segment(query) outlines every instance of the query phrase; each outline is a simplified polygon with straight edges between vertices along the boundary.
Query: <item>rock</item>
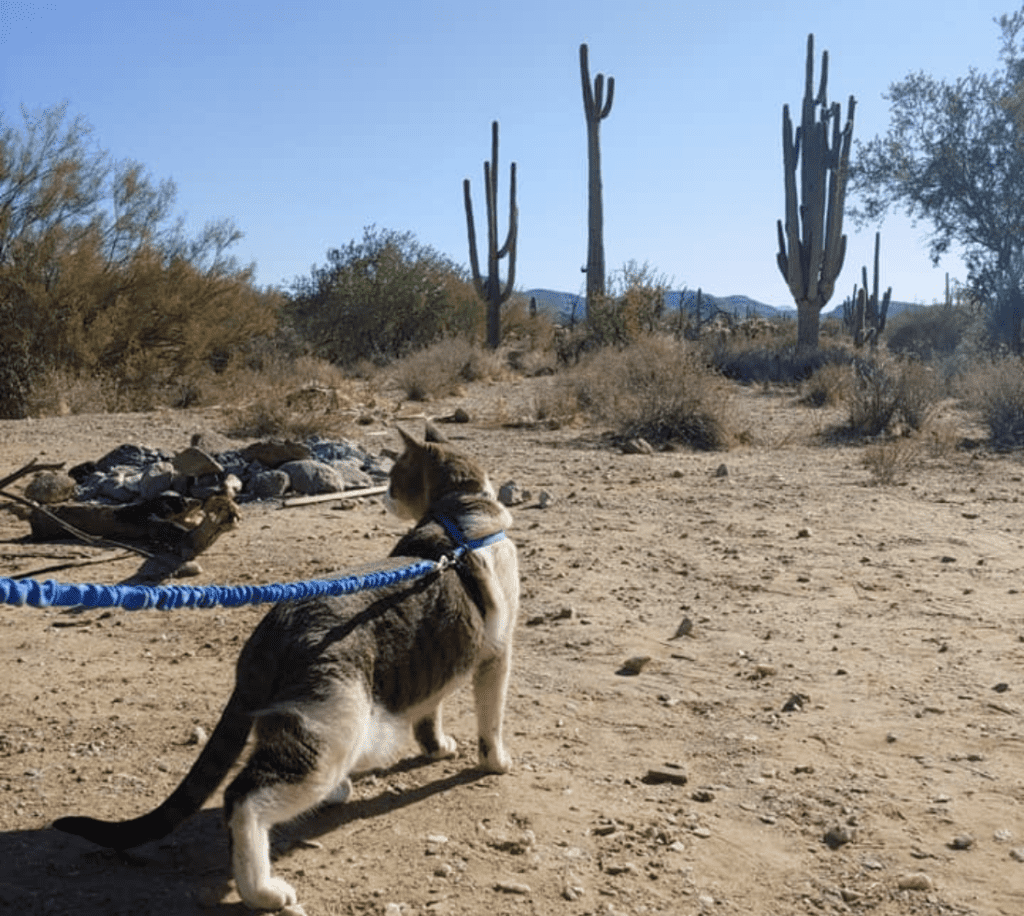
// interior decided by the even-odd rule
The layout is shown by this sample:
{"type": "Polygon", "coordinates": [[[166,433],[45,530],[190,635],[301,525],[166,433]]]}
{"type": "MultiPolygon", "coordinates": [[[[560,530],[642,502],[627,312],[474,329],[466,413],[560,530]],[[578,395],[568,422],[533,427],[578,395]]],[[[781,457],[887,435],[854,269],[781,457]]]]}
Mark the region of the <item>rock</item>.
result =
{"type": "Polygon", "coordinates": [[[29,482],[24,491],[26,498],[45,505],[66,501],[74,495],[77,485],[75,479],[65,472],[61,471],[46,471],[38,474],[29,482]]]}
{"type": "Polygon", "coordinates": [[[625,660],[617,673],[621,675],[632,676],[638,675],[651,663],[652,659],[650,656],[634,656],[625,660]]]}
{"type": "Polygon", "coordinates": [[[508,481],[500,486],[498,493],[498,501],[506,506],[513,506],[522,504],[527,499],[527,494],[518,484],[513,481],[508,481]]]}
{"type": "Polygon", "coordinates": [[[811,537],[812,533],[810,529],[806,527],[802,527],[804,528],[799,529],[796,536],[799,539],[806,539],[811,537]]]}
{"type": "Polygon", "coordinates": [[[970,834],[961,834],[954,837],[948,844],[949,848],[955,850],[966,850],[971,848],[974,844],[975,840],[970,834]]]}
{"type": "Polygon", "coordinates": [[[691,637],[693,634],[693,620],[686,615],[679,624],[675,633],[670,639],[677,639],[683,637],[691,637]]]}
{"type": "Polygon", "coordinates": [[[854,828],[846,824],[836,824],[827,831],[824,836],[824,842],[832,849],[836,849],[853,841],[855,832],[854,828]]]}
{"type": "Polygon", "coordinates": [[[202,726],[197,725],[193,727],[186,743],[186,745],[203,747],[208,742],[208,734],[202,726]]]}
{"type": "Polygon", "coordinates": [[[628,454],[650,455],[654,453],[653,447],[644,438],[636,437],[628,440],[623,444],[622,449],[623,453],[628,454]]]}
{"type": "Polygon", "coordinates": [[[585,888],[577,877],[571,873],[566,873],[563,879],[561,893],[562,897],[566,900],[571,901],[576,901],[583,897],[585,893],[585,888]]]}
{"type": "Polygon", "coordinates": [[[250,479],[248,492],[257,499],[270,499],[282,497],[292,483],[288,474],[281,470],[270,470],[258,473],[250,479]]]}
{"type": "Polygon", "coordinates": [[[239,443],[213,430],[202,430],[193,433],[190,439],[190,446],[197,448],[209,455],[217,455],[237,449],[239,443]]]}
{"type": "Polygon", "coordinates": [[[1024,847],[1018,847],[1010,850],[1009,854],[1011,858],[1018,862],[1024,863],[1024,847]]]}
{"type": "Polygon", "coordinates": [[[268,440],[250,444],[241,450],[241,456],[248,462],[257,461],[265,467],[275,469],[288,462],[307,459],[311,457],[311,451],[306,445],[290,441],[268,440]]]}
{"type": "Polygon", "coordinates": [[[681,763],[667,763],[663,766],[649,769],[641,781],[648,785],[669,784],[681,786],[688,782],[688,775],[681,763]]]}
{"type": "Polygon", "coordinates": [[[789,712],[802,711],[805,705],[810,699],[807,695],[794,692],[782,707],[782,712],[789,712]]]}
{"type": "Polygon", "coordinates": [[[175,455],[171,462],[175,470],[180,474],[187,477],[199,477],[209,474],[219,474],[223,472],[222,465],[200,449],[190,446],[175,455]]]}
{"type": "Polygon", "coordinates": [[[914,890],[929,891],[933,889],[934,884],[931,878],[926,873],[920,872],[902,874],[897,880],[897,887],[902,890],[914,890]]]}
{"type": "Polygon", "coordinates": [[[139,495],[145,500],[153,499],[163,492],[172,489],[176,473],[173,463],[160,461],[146,467],[141,476],[139,487],[139,495]]]}
{"type": "Polygon", "coordinates": [[[716,469],[714,473],[714,477],[719,478],[724,478],[729,475],[729,471],[727,466],[725,463],[721,463],[716,469]]]}
{"type": "Polygon", "coordinates": [[[538,505],[541,509],[545,509],[549,507],[554,503],[554,499],[549,492],[545,490],[546,491],[541,491],[538,497],[538,505]]]}
{"type": "Polygon", "coordinates": [[[532,893],[531,887],[524,883],[509,881],[500,881],[495,884],[495,890],[505,893],[524,895],[528,895],[532,893]]]}
{"type": "Polygon", "coordinates": [[[303,495],[314,495],[326,493],[341,492],[345,489],[344,481],[340,474],[330,465],[309,459],[285,462],[279,469],[288,475],[291,487],[295,491],[303,495]]]}
{"type": "Polygon", "coordinates": [[[345,489],[355,489],[371,487],[375,485],[375,480],[362,470],[363,461],[359,458],[350,458],[331,462],[331,466],[337,471],[343,481],[345,489]]]}

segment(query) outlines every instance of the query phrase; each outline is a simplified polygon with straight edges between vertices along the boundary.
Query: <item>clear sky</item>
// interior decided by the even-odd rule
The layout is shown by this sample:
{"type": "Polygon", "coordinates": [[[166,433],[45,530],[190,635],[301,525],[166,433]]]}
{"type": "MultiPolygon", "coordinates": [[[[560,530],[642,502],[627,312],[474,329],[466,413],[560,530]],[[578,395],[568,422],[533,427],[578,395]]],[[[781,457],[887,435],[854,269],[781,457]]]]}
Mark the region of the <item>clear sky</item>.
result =
{"type": "MultiPolygon", "coordinates": [[[[483,224],[482,163],[490,155],[490,123],[500,121],[499,228],[507,227],[508,164],[517,161],[520,217],[517,287],[580,292],[586,255],[586,141],[578,58],[579,43],[588,42],[591,73],[615,77],[614,108],[601,126],[607,267],[644,260],[682,286],[793,305],[776,263],[776,220],[783,215],[781,105],[800,109],[807,33],[830,54],[829,96],[837,102],[856,96],[855,138],[868,139],[886,130],[889,105],[881,96],[890,84],[917,70],[945,79],[998,66],[999,32],[992,18],[1015,9],[1011,0],[732,0],[714,2],[577,0],[357,0],[61,0],[0,3],[0,106],[5,124],[21,124],[19,105],[38,110],[64,100],[95,127],[95,140],[115,158],[143,162],[154,179],[172,178],[178,186],[177,210],[195,230],[211,219],[231,217],[245,234],[233,254],[257,265],[257,283],[285,286],[371,225],[405,231],[461,263],[469,263],[461,181],[471,178],[479,232],[483,224]]],[[[931,302],[942,295],[945,272],[964,280],[962,263],[953,256],[933,269],[927,254],[927,226],[891,216],[882,225],[882,282],[897,300],[931,302]]],[[[832,307],[846,296],[872,258],[874,227],[857,233],[848,219],[849,249],[832,307]]]]}

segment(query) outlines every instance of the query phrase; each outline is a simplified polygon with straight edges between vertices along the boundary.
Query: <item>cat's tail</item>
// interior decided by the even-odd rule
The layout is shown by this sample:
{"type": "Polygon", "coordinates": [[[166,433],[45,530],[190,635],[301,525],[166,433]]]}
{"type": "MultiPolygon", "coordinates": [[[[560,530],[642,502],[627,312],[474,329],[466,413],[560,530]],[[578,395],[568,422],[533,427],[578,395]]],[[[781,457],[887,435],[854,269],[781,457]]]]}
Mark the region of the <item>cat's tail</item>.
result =
{"type": "Polygon", "coordinates": [[[98,845],[118,850],[129,849],[163,837],[201,808],[223,779],[244,748],[254,719],[248,707],[238,699],[237,693],[232,695],[215,730],[183,781],[161,805],[149,813],[128,821],[107,821],[77,816],[59,818],[52,826],[58,830],[83,837],[98,845]]]}

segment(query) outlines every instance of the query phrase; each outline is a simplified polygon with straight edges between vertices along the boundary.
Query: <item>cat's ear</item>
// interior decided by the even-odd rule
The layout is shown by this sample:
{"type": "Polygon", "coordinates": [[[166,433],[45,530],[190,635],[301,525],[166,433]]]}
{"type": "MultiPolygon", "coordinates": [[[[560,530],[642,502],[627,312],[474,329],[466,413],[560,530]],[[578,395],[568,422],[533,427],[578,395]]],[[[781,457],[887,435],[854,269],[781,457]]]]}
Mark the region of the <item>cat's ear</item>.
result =
{"type": "Polygon", "coordinates": [[[396,427],[401,437],[406,450],[413,451],[421,449],[424,445],[400,427],[396,427]]]}

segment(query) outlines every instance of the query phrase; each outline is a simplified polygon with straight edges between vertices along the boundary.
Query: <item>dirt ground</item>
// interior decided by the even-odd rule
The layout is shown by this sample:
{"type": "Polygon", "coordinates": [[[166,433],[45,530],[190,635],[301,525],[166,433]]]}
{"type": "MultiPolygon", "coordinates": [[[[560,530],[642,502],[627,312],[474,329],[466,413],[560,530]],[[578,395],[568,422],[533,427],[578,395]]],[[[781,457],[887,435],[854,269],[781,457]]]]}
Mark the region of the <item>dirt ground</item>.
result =
{"type": "MultiPolygon", "coordinates": [[[[1021,456],[973,448],[916,460],[903,485],[874,487],[858,446],[826,447],[814,438],[829,416],[797,405],[792,391],[738,392],[737,409],[749,416],[755,443],[728,453],[619,454],[596,428],[541,429],[500,425],[515,412],[516,389],[493,385],[469,393],[470,424],[445,427],[455,443],[484,461],[497,485],[513,479],[533,497],[513,510],[524,590],[506,729],[516,768],[504,777],[473,770],[475,740],[470,691],[458,693],[445,716],[464,756],[444,763],[410,762],[356,782],[353,799],[278,831],[275,869],[295,886],[308,915],[699,914],[786,916],[805,913],[1012,914],[1024,913],[1024,516],[1021,456]],[[635,675],[624,662],[650,657],[635,675]]],[[[203,811],[167,838],[122,857],[48,828],[57,816],[74,813],[121,819],[147,811],[169,794],[196,757],[194,729],[211,732],[229,692],[237,650],[267,608],[82,613],[0,605],[0,911],[13,914],[240,914],[248,912],[231,885],[218,792],[203,811]]],[[[336,572],[386,554],[403,529],[374,498],[355,505],[244,506],[242,524],[201,557],[200,583],[237,584],[295,580],[336,572]]],[[[76,464],[129,441],[177,450],[197,431],[219,429],[216,410],[121,416],[84,416],[0,423],[0,477],[34,457],[76,464]]],[[[91,547],[31,544],[25,523],[0,512],[0,571],[7,576],[97,554],[91,547]]],[[[131,557],[38,575],[68,581],[118,582],[136,573],[141,561],[131,557]]],[[[382,423],[357,434],[372,449],[398,442],[382,423]]],[[[426,408],[443,415],[458,399],[426,408]]]]}

